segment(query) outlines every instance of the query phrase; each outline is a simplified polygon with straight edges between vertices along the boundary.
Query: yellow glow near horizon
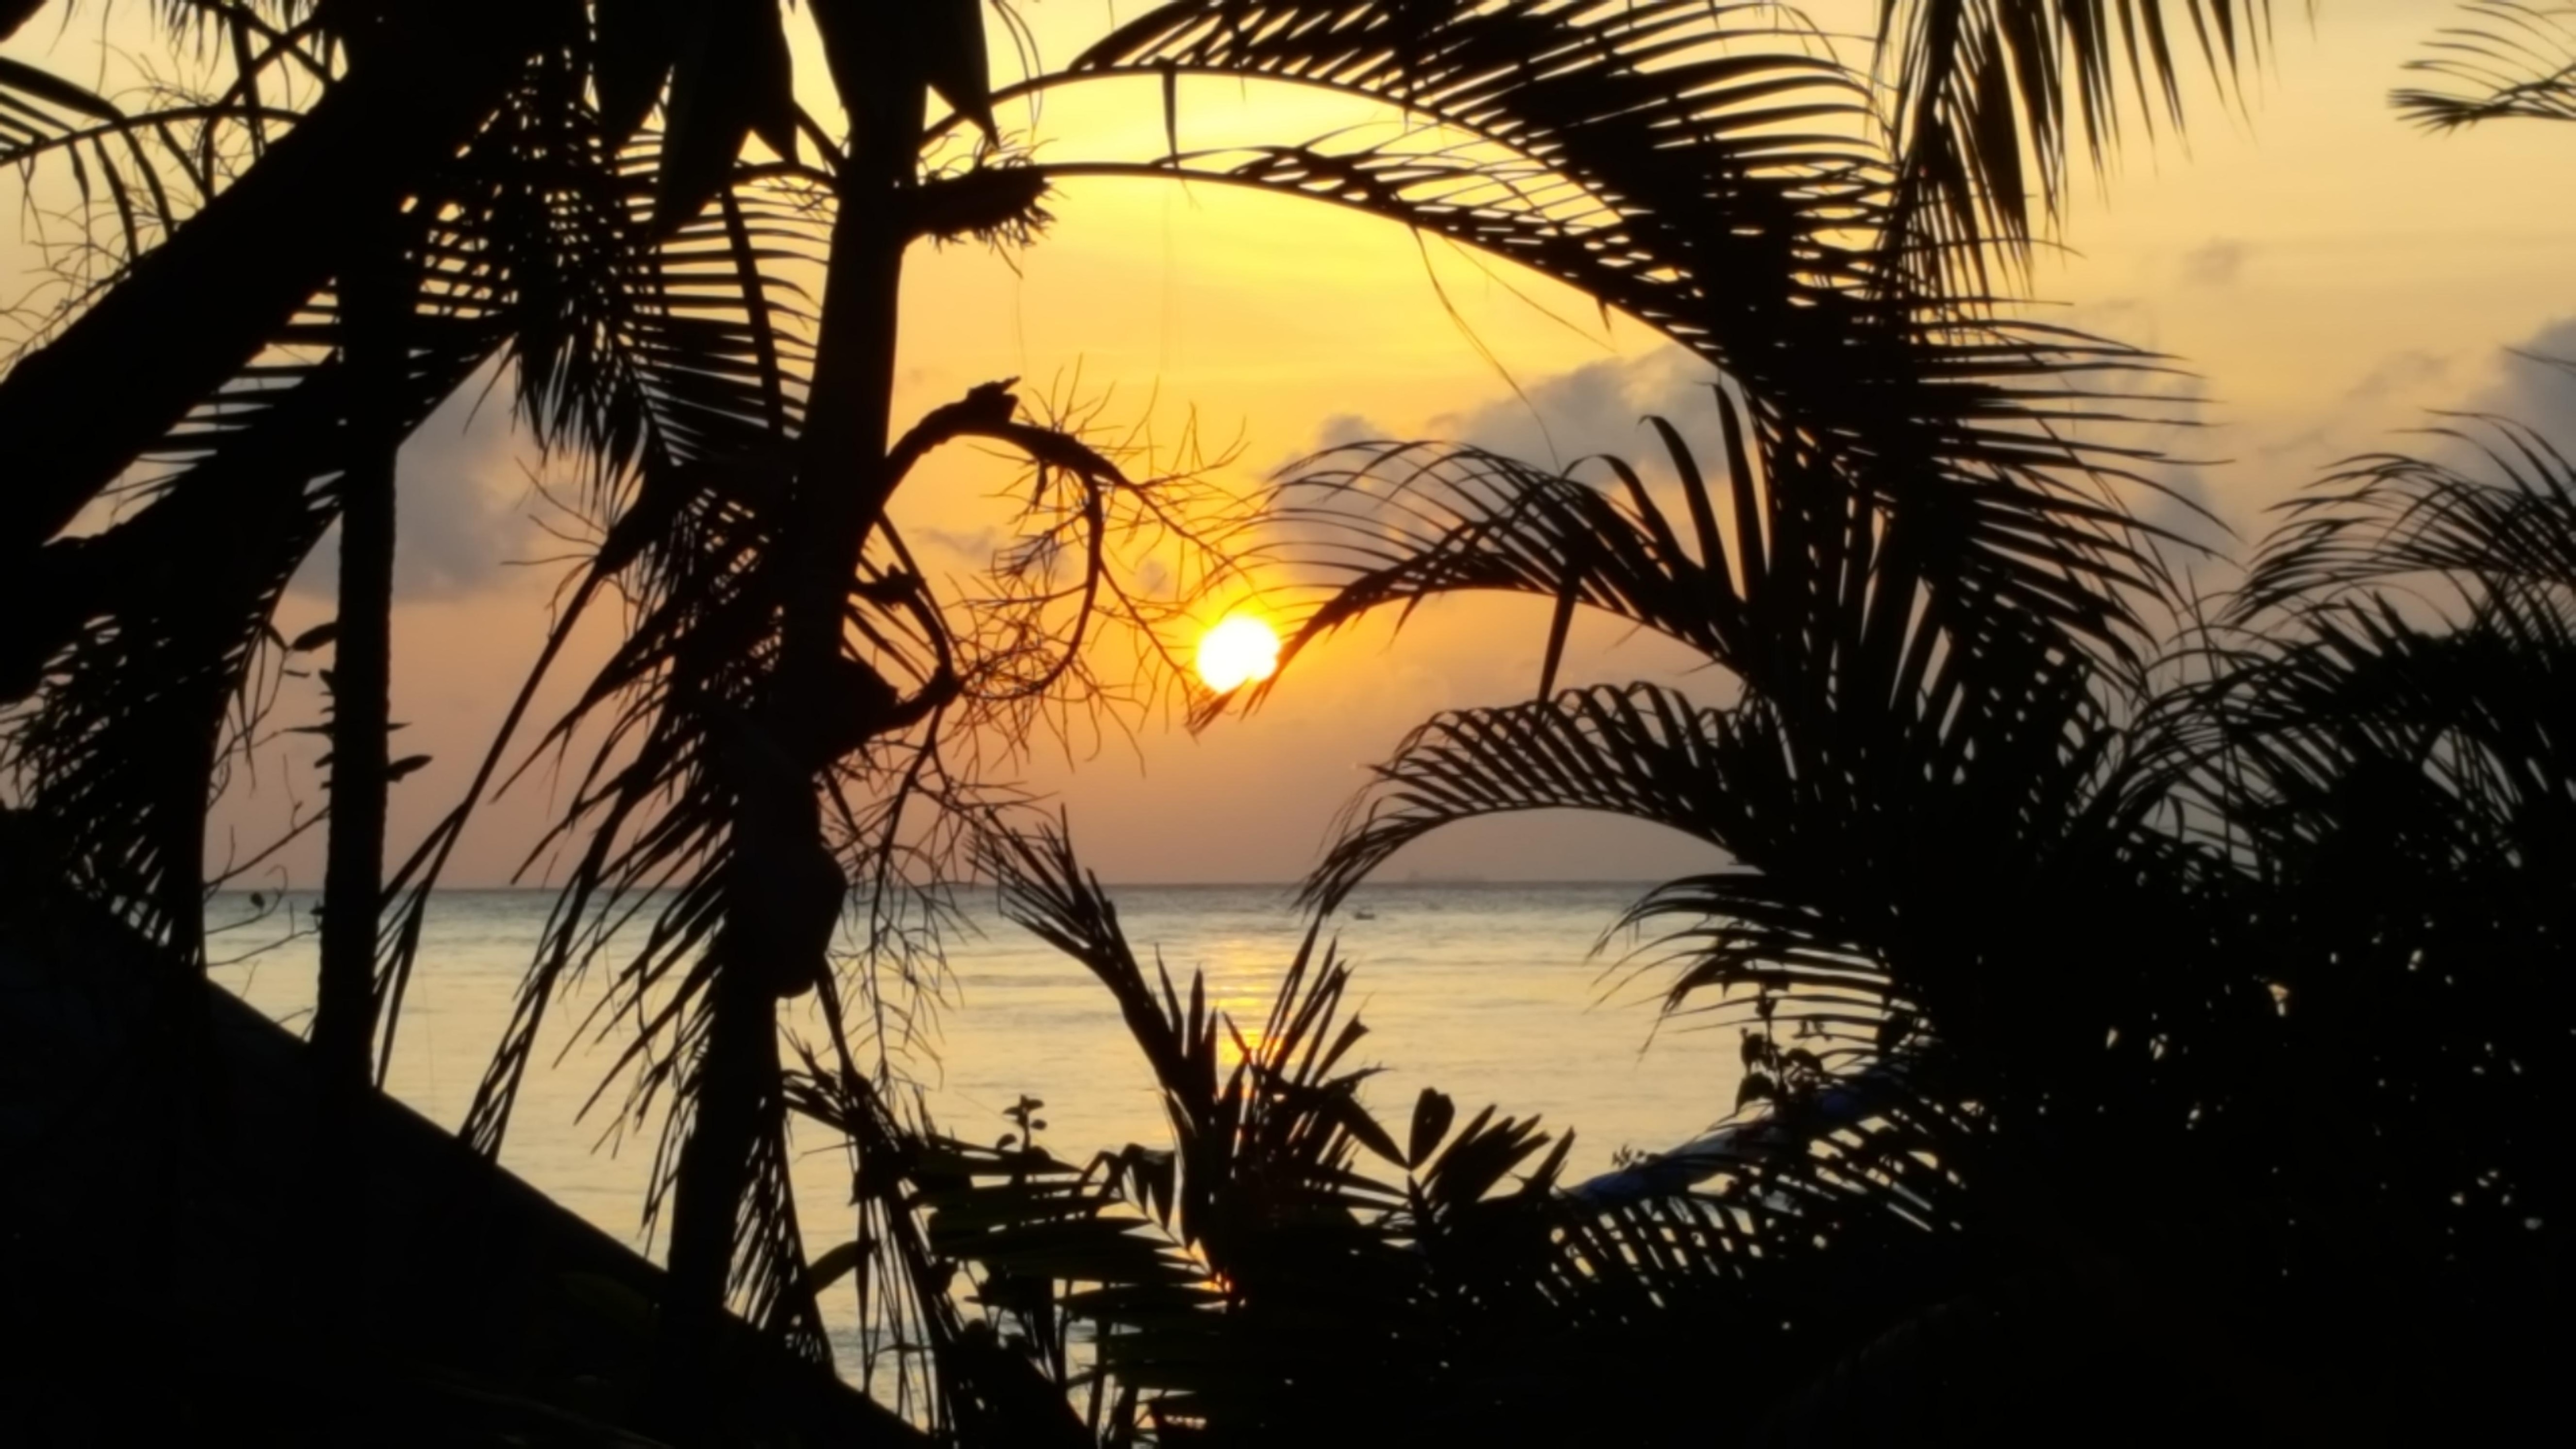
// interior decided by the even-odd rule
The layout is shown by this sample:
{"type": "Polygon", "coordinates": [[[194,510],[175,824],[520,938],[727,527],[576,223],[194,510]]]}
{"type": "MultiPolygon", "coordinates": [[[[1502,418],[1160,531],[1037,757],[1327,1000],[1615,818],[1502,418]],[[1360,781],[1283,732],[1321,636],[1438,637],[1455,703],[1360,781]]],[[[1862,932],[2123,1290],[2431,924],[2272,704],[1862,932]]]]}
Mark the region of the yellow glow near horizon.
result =
{"type": "Polygon", "coordinates": [[[1244,615],[1229,615],[1206,632],[1201,638],[1196,655],[1196,669],[1203,682],[1212,690],[1223,693],[1272,676],[1277,666],[1280,642],[1275,632],[1263,621],[1244,615]]]}

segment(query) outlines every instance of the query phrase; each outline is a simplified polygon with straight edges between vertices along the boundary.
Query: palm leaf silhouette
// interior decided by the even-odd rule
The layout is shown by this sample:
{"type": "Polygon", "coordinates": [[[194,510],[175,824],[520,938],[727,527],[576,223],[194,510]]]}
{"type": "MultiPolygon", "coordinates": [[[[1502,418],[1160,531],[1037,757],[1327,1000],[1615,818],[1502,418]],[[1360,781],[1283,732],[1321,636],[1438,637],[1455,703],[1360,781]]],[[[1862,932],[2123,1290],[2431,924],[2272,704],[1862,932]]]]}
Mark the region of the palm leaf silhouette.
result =
{"type": "MultiPolygon", "coordinates": [[[[1259,1032],[1223,1020],[1201,988],[1139,964],[1108,894],[1082,871],[1060,829],[988,835],[986,856],[1011,917],[1090,969],[1112,994],[1159,1082],[1173,1134],[1168,1152],[1131,1146],[1078,1171],[1029,1146],[941,1147],[942,1179],[924,1178],[933,1242],[983,1268],[985,1310],[1066,1388],[1090,1395],[1092,1429],[1115,1441],[1133,1417],[1237,1434],[1298,1433],[1337,1411],[1292,1385],[1329,1382],[1376,1405],[1378,1422],[1344,1431],[1394,1443],[1437,1427],[1481,1433],[1561,1421],[1583,1398],[1570,1384],[1648,1384],[1710,1332],[1784,1367],[1834,1352],[1852,1329],[1813,1311],[1821,1290],[1849,1304],[1862,1284],[1910,1261],[1916,1271],[1951,1231],[1952,1174],[1923,1162],[1925,1111],[1894,1067],[1853,1075],[1824,1092],[1809,1069],[1787,1061],[1777,1099],[1687,1147],[1569,1188],[1559,1184],[1566,1144],[1489,1108],[1462,1123],[1448,1097],[1426,1088],[1402,1134],[1378,1125],[1354,1092],[1369,1073],[1346,1066],[1362,1027],[1341,1013],[1350,971],[1309,934],[1259,1032]],[[1064,1374],[1064,1318],[1097,1325],[1095,1375],[1064,1374]],[[1806,1320],[1784,1339],[1783,1317],[1806,1320]]],[[[1631,1404],[1640,1426],[1680,1427],[1650,1392],[1631,1404]]]]}
{"type": "Polygon", "coordinates": [[[2576,120],[2576,10],[2507,0],[2476,0],[2462,7],[2464,23],[2443,28],[2431,44],[2432,54],[2408,63],[2407,69],[2446,82],[2442,90],[2419,85],[2395,91],[2391,100],[2401,113],[2432,130],[2450,130],[2494,119],[2576,120]]]}
{"type": "Polygon", "coordinates": [[[470,139],[522,72],[521,61],[548,38],[561,10],[481,4],[470,7],[396,6],[395,61],[354,72],[264,150],[259,162],[193,212],[188,226],[151,250],[42,349],[22,359],[0,383],[0,425],[21,450],[4,529],[11,546],[30,549],[52,537],[125,468],[275,341],[324,286],[339,262],[344,232],[356,219],[388,213],[470,139]],[[181,314],[193,325],[171,330],[165,321],[181,314]],[[96,386],[104,376],[122,380],[116,389],[96,386]]]}
{"type": "Polygon", "coordinates": [[[2193,49],[2222,89],[2236,84],[2243,64],[2260,59],[2270,29],[2270,0],[1907,0],[1879,0],[1876,67],[1890,88],[1888,107],[1903,176],[1895,233],[1921,275],[1982,286],[1988,247],[2026,261],[2036,210],[2053,217],[2066,191],[2079,141],[2097,173],[2108,164],[2130,105],[2151,133],[2160,114],[2178,132],[2185,117],[2181,83],[2193,49]]]}
{"type": "Polygon", "coordinates": [[[1602,13],[1547,5],[1382,7],[1246,3],[1183,7],[1138,18],[1073,63],[1071,76],[1257,75],[1349,93],[1402,109],[1462,142],[1358,149],[1329,143],[1205,158],[1175,153],[1161,169],[1322,197],[1518,261],[1638,317],[1710,361],[1743,388],[1756,412],[1889,480],[1949,477],[1964,491],[2120,474],[2126,460],[2114,449],[2070,447],[2066,431],[2120,409],[2121,375],[2151,360],[2078,332],[1991,320],[1976,289],[1927,292],[1908,279],[1900,238],[1905,158],[1882,149],[1866,125],[1869,94],[1857,78],[1776,27],[1772,12],[1665,0],[1602,13]]]}

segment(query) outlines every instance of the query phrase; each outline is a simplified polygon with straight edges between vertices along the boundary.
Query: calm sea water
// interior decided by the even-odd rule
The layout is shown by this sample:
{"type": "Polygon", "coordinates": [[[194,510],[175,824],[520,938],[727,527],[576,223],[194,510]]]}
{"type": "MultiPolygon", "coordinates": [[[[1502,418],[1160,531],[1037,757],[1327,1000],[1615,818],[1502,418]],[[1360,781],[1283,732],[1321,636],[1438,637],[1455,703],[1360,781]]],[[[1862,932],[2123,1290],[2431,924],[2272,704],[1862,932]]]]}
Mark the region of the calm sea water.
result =
{"type": "MultiPolygon", "coordinates": [[[[1367,1099],[1398,1133],[1421,1086],[1439,1086],[1468,1114],[1487,1103],[1579,1133],[1570,1164],[1577,1175],[1606,1168],[1617,1147],[1666,1148],[1698,1133],[1733,1104],[1739,1074],[1735,1035],[1655,1022],[1656,978],[1616,970],[1624,942],[1595,957],[1592,947],[1640,888],[1586,884],[1363,887],[1332,927],[1355,970],[1351,1000],[1371,1029],[1353,1058],[1385,1070],[1368,1084],[1367,1099]]],[[[1042,1145],[1072,1161],[1131,1142],[1166,1145],[1150,1077],[1106,991],[1080,966],[1001,917],[987,892],[962,896],[968,928],[951,936],[936,1025],[910,1062],[939,1126],[962,1137],[998,1137],[1011,1127],[1001,1114],[1024,1093],[1044,1100],[1042,1145]]],[[[453,892],[434,899],[389,1084],[411,1106],[451,1129],[460,1121],[509,1014],[515,988],[534,952],[552,897],[536,891],[453,892]]],[[[647,1249],[639,1218],[654,1128],[617,1132],[619,1087],[585,1114],[582,1107],[627,1038],[616,1030],[597,1043],[571,1029],[599,995],[595,982],[557,1008],[512,1124],[503,1160],[517,1173],[602,1228],[647,1249]]],[[[1123,923],[1141,956],[1158,949],[1178,980],[1203,969],[1214,1001],[1255,1027],[1307,927],[1283,887],[1135,887],[1116,891],[1123,923]]],[[[310,1010],[315,969],[309,895],[274,899],[255,923],[247,896],[227,895],[214,902],[216,980],[274,1017],[300,1028],[310,1010]]],[[[799,1211],[818,1250],[841,1236],[847,1185],[843,1158],[830,1142],[799,1140],[799,1211]]]]}

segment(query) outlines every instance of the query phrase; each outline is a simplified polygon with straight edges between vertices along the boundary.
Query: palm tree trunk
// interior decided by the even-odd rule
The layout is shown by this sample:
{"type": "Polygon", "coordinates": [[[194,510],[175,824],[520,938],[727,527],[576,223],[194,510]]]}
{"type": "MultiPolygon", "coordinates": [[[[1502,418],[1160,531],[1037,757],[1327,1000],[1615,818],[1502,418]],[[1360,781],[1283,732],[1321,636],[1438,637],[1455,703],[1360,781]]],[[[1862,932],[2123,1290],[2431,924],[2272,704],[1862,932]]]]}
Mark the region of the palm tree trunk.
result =
{"type": "MultiPolygon", "coordinates": [[[[304,1198],[316,1263],[363,1263],[372,1245],[360,1136],[373,1071],[376,1024],[375,968],[389,787],[390,635],[396,531],[396,460],[404,435],[414,275],[401,213],[391,209],[352,246],[338,282],[342,366],[347,370],[347,403],[341,427],[345,458],[336,488],[341,535],[334,667],[330,674],[330,796],[317,994],[311,1040],[320,1071],[304,1198]]],[[[318,1444],[352,1431],[370,1417],[377,1305],[362,1287],[318,1274],[305,1293],[307,1337],[300,1355],[313,1375],[318,1444]]]]}
{"type": "Polygon", "coordinates": [[[414,298],[400,217],[391,211],[352,251],[339,288],[343,364],[349,371],[346,462],[337,484],[341,537],[335,662],[330,681],[330,811],[313,1044],[334,1090],[355,1095],[370,1085],[375,1024],[374,977],[389,786],[390,637],[396,528],[396,467],[403,434],[408,357],[405,331],[414,298]]]}
{"type": "Polygon", "coordinates": [[[866,92],[870,113],[854,119],[855,141],[841,182],[811,391],[779,548],[780,649],[755,716],[754,740],[735,761],[727,924],[717,939],[711,1017],[674,1184],[666,1338],[669,1431],[681,1443],[705,1441],[722,1422],[723,1373],[707,1350],[726,1299],[756,1144],[785,1128],[775,1005],[821,981],[847,886],[823,833],[818,791],[832,763],[795,742],[814,738],[813,721],[845,718],[853,704],[839,684],[846,593],[868,534],[882,516],[906,229],[904,204],[913,182],[927,85],[918,77],[888,74],[866,92]]]}

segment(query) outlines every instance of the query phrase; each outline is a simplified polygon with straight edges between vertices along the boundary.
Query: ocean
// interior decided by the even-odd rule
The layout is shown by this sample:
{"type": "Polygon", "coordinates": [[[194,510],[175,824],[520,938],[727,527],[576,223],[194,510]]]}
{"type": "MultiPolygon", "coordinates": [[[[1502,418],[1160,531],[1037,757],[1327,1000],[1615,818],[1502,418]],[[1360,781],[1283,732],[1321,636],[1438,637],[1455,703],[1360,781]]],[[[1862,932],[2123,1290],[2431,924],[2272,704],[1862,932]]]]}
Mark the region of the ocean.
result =
{"type": "MultiPolygon", "coordinates": [[[[1363,887],[1326,928],[1355,970],[1348,1002],[1371,1029],[1349,1062],[1381,1068],[1363,1096],[1400,1139],[1414,1098],[1426,1084],[1450,1093],[1465,1116],[1488,1104],[1578,1135],[1568,1165],[1574,1177],[1607,1169],[1617,1148],[1663,1149],[1698,1134],[1732,1107],[1740,1075],[1736,1033],[1657,1017],[1662,974],[1620,970],[1627,941],[1593,949],[1643,885],[1395,884],[1363,887]]],[[[958,1137],[994,1139],[1013,1129],[1002,1113],[1025,1095],[1042,1100],[1040,1144],[1070,1162],[1133,1142],[1168,1145],[1149,1074],[1106,991],[1081,966],[1002,917],[989,890],[960,892],[964,928],[950,933],[936,1010],[904,1061],[938,1127],[958,1137]]],[[[504,1024],[554,898],[544,891],[445,891],[433,899],[387,1085],[412,1107],[451,1129],[461,1121],[504,1024]]],[[[503,1150],[506,1166],[593,1223],[659,1258],[640,1218],[658,1123],[621,1123],[622,1081],[584,1111],[627,1037],[614,1025],[597,1041],[572,1029],[601,994],[595,980],[571,992],[554,1009],[503,1150]]],[[[1284,885],[1117,888],[1121,920],[1142,959],[1158,951],[1184,989],[1190,969],[1205,971],[1211,1000],[1256,1027],[1308,925],[1284,885]]],[[[224,894],[210,908],[215,980],[269,1015],[301,1029],[315,986],[310,897],[224,894]]],[[[810,1129],[796,1141],[799,1212],[816,1253],[846,1236],[848,1185],[843,1154],[810,1129]]]]}

